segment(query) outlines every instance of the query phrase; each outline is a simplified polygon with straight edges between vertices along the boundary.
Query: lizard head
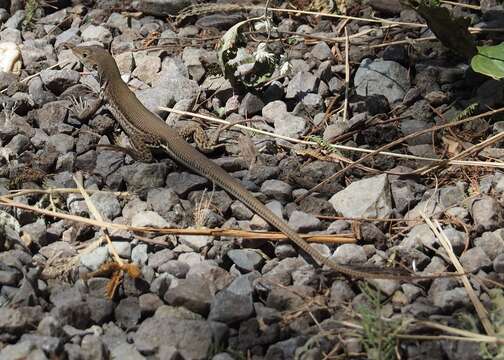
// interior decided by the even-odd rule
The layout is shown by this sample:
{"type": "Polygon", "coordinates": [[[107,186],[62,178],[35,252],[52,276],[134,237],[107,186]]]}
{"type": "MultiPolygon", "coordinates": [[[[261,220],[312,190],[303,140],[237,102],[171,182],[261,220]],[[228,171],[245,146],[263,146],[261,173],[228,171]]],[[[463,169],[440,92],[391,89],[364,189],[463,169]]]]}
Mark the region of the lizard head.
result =
{"type": "Polygon", "coordinates": [[[102,76],[109,77],[116,74],[119,74],[115,61],[107,50],[99,46],[83,46],[71,48],[74,54],[85,67],[91,70],[93,69],[97,70],[101,77],[102,76]]]}

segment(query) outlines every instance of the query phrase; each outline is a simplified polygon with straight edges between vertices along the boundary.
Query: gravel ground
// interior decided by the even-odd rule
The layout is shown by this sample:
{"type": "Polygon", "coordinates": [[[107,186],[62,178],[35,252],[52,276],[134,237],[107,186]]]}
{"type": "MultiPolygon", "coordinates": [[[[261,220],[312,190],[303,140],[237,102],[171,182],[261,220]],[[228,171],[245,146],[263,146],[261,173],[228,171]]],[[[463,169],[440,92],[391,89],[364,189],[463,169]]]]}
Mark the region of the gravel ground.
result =
{"type": "MultiPolygon", "coordinates": [[[[484,359],[503,357],[504,349],[436,335],[461,335],[433,327],[432,323],[494,336],[504,332],[502,312],[504,269],[504,174],[494,166],[468,163],[413,173],[437,159],[450,157],[504,130],[504,116],[496,114],[437,131],[426,131],[368,159],[309,194],[308,190],[365,154],[408,135],[504,106],[504,83],[474,73],[466,62],[436,41],[421,41],[432,34],[428,29],[404,25],[389,27],[373,22],[274,12],[267,52],[290,63],[290,71],[284,74],[277,69],[270,80],[255,88],[240,86],[221,75],[216,47],[225,31],[242,20],[263,14],[262,9],[228,13],[201,13],[175,24],[172,16],[195,0],[121,2],[55,2],[54,6],[33,6],[34,1],[0,1],[0,203],[0,285],[0,359],[214,359],[484,359]],[[241,203],[160,153],[152,163],[138,162],[125,153],[103,145],[128,143],[105,106],[85,120],[78,116],[81,105],[95,100],[99,84],[94,73],[83,70],[67,45],[96,44],[111,48],[125,81],[147,107],[176,128],[200,121],[158,108],[171,107],[236,122],[271,133],[277,137],[234,128],[219,133],[220,147],[208,155],[298,232],[316,235],[346,235],[349,244],[316,243],[318,250],[343,265],[404,268],[424,274],[456,271],[449,254],[455,254],[469,277],[466,285],[456,277],[409,282],[390,279],[363,281],[342,277],[307,260],[292,243],[245,239],[230,232],[220,237],[209,234],[166,234],[154,229],[204,227],[252,231],[275,230],[241,203]],[[74,178],[79,178],[104,221],[118,225],[106,231],[83,220],[93,215],[81,193],[60,190],[77,188],[74,178]],[[350,83],[346,87],[345,29],[349,35],[348,60],[350,83]],[[12,198],[18,205],[9,207],[4,196],[20,189],[27,190],[12,198]],[[149,232],[135,232],[122,225],[155,228],[149,232]],[[440,236],[425,219],[439,222],[440,236]],[[478,305],[489,313],[485,321],[477,311],[478,305]],[[61,215],[47,216],[40,211],[54,211],[61,215]],[[309,135],[314,144],[299,143],[309,135]],[[347,146],[335,150],[329,143],[347,146]],[[109,233],[112,247],[103,240],[109,233]],[[443,239],[452,247],[447,252],[443,239]]],[[[347,15],[369,18],[373,15],[405,23],[424,23],[415,12],[394,1],[347,1],[347,15]]],[[[504,28],[504,9],[496,0],[461,2],[482,6],[478,9],[447,5],[454,15],[471,17],[471,27],[504,28]]],[[[492,142],[470,160],[497,162],[503,159],[502,142],[492,142]]],[[[271,7],[320,11],[324,2],[276,1],[271,7]]],[[[269,36],[260,29],[246,38],[251,52],[269,36]]],[[[502,34],[482,32],[477,38],[480,43],[502,42],[502,34]]],[[[236,76],[250,76],[250,67],[239,65],[236,76]]],[[[216,131],[215,123],[203,122],[209,133],[216,131]]]]}

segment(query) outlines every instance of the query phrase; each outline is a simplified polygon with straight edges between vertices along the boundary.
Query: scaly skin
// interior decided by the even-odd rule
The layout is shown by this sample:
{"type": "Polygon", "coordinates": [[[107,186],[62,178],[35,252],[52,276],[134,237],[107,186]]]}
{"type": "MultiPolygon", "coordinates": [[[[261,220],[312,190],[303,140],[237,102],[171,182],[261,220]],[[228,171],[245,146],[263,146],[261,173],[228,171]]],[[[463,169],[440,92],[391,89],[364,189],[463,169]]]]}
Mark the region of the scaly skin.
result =
{"type": "Polygon", "coordinates": [[[322,255],[319,251],[312,247],[282,220],[260,202],[233,177],[189,144],[173,129],[168,126],[163,120],[143,106],[134,94],[122,80],[117,66],[112,56],[103,48],[94,46],[72,48],[74,53],[87,68],[96,68],[103,87],[104,96],[107,101],[111,111],[123,129],[130,138],[138,159],[152,161],[151,148],[162,148],[176,161],[197,173],[207,178],[238,199],[268,222],[286,235],[297,245],[321,265],[325,265],[336,271],[355,278],[379,278],[413,280],[436,278],[441,276],[419,276],[395,275],[385,271],[364,271],[341,265],[322,255]]]}

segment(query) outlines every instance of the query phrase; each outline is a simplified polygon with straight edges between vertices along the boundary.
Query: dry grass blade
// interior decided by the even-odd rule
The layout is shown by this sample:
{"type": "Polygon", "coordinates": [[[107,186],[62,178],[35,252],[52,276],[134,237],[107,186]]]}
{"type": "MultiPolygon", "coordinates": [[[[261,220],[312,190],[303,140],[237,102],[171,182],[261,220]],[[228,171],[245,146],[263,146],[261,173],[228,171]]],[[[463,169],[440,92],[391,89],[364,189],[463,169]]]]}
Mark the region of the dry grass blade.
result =
{"type": "MultiPolygon", "coordinates": [[[[421,133],[417,133],[409,135],[393,143],[391,143],[376,150],[372,150],[348,146],[333,144],[328,144],[333,148],[337,150],[344,150],[369,154],[355,162],[355,166],[368,158],[377,154],[399,158],[437,163],[445,163],[446,160],[416,156],[407,154],[401,154],[384,151],[410,138],[429,132],[439,130],[437,126],[426,130],[421,133]]],[[[295,143],[314,146],[318,146],[317,142],[296,139],[291,137],[280,135],[263,130],[250,127],[238,124],[233,125],[233,126],[259,134],[265,135],[295,143]]],[[[166,107],[159,107],[160,110],[166,111],[185,116],[198,118],[222,124],[231,124],[230,122],[217,118],[192,112],[184,111],[166,107]]],[[[504,168],[504,164],[497,162],[469,161],[454,160],[449,162],[450,165],[473,166],[485,166],[499,168],[504,168]]],[[[491,116],[495,113],[503,112],[504,108],[495,110],[469,118],[465,119],[460,123],[453,123],[441,126],[444,127],[455,126],[468,121],[487,116],[491,116]]]]}
{"type": "MultiPolygon", "coordinates": [[[[96,220],[103,222],[103,218],[98,210],[83,187],[81,181],[74,174],[73,179],[77,186],[80,192],[84,199],[89,210],[96,220]]],[[[103,228],[105,238],[107,242],[109,249],[112,254],[114,259],[119,265],[123,265],[123,262],[117,253],[117,252],[111,241],[107,228],[103,228]]]]}
{"type": "MultiPolygon", "coordinates": [[[[15,202],[0,195],[0,205],[30,211],[52,217],[86,224],[99,227],[144,233],[168,234],[201,235],[216,236],[239,237],[249,239],[262,239],[274,241],[278,241],[287,240],[287,238],[283,233],[275,232],[263,232],[228,229],[209,229],[205,228],[197,229],[167,229],[144,227],[138,227],[122,224],[111,223],[83,217],[53,211],[39,208],[22,203],[15,202]]],[[[356,241],[352,235],[301,235],[307,242],[328,243],[338,244],[345,243],[355,243],[356,241]]]]}
{"type": "MultiPolygon", "coordinates": [[[[372,157],[383,153],[384,150],[387,150],[410,139],[415,138],[423,134],[432,133],[439,130],[456,126],[485,117],[492,116],[499,113],[504,112],[504,107],[501,108],[470,117],[446,124],[436,126],[423,130],[415,132],[391,142],[369,153],[358,160],[325,179],[317,185],[313,187],[295,200],[295,202],[299,202],[314,192],[320,189],[322,186],[345,173],[359,164],[372,157]]],[[[503,164],[498,164],[500,168],[503,164]]],[[[445,163],[445,160],[441,161],[445,163]]]]}
{"type": "MultiPolygon", "coordinates": [[[[494,328],[488,317],[488,313],[475,293],[468,279],[467,275],[462,275],[461,278],[467,293],[487,334],[491,336],[495,336],[494,328]]],[[[436,236],[437,238],[444,248],[456,269],[460,274],[464,274],[465,271],[454,252],[450,242],[440,225],[437,221],[432,221],[421,211],[421,215],[436,236]]]]}

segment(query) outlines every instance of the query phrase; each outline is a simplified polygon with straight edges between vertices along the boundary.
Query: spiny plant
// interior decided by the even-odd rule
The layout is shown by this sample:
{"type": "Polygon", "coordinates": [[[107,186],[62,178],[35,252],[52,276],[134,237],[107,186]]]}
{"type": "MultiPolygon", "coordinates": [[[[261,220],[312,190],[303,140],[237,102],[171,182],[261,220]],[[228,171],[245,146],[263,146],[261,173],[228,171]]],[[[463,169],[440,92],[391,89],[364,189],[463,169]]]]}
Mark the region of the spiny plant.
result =
{"type": "Polygon", "coordinates": [[[382,300],[381,293],[377,290],[372,289],[368,284],[360,285],[362,293],[366,296],[367,304],[362,304],[357,306],[357,311],[360,317],[363,333],[361,339],[362,345],[367,354],[367,358],[373,360],[391,360],[396,358],[395,354],[395,350],[397,339],[397,335],[404,329],[405,325],[401,320],[386,320],[381,316],[382,304],[382,300]]]}
{"type": "Polygon", "coordinates": [[[26,29],[31,29],[36,19],[38,10],[40,6],[39,0],[27,0],[25,4],[25,17],[23,21],[23,28],[26,29]]]}

